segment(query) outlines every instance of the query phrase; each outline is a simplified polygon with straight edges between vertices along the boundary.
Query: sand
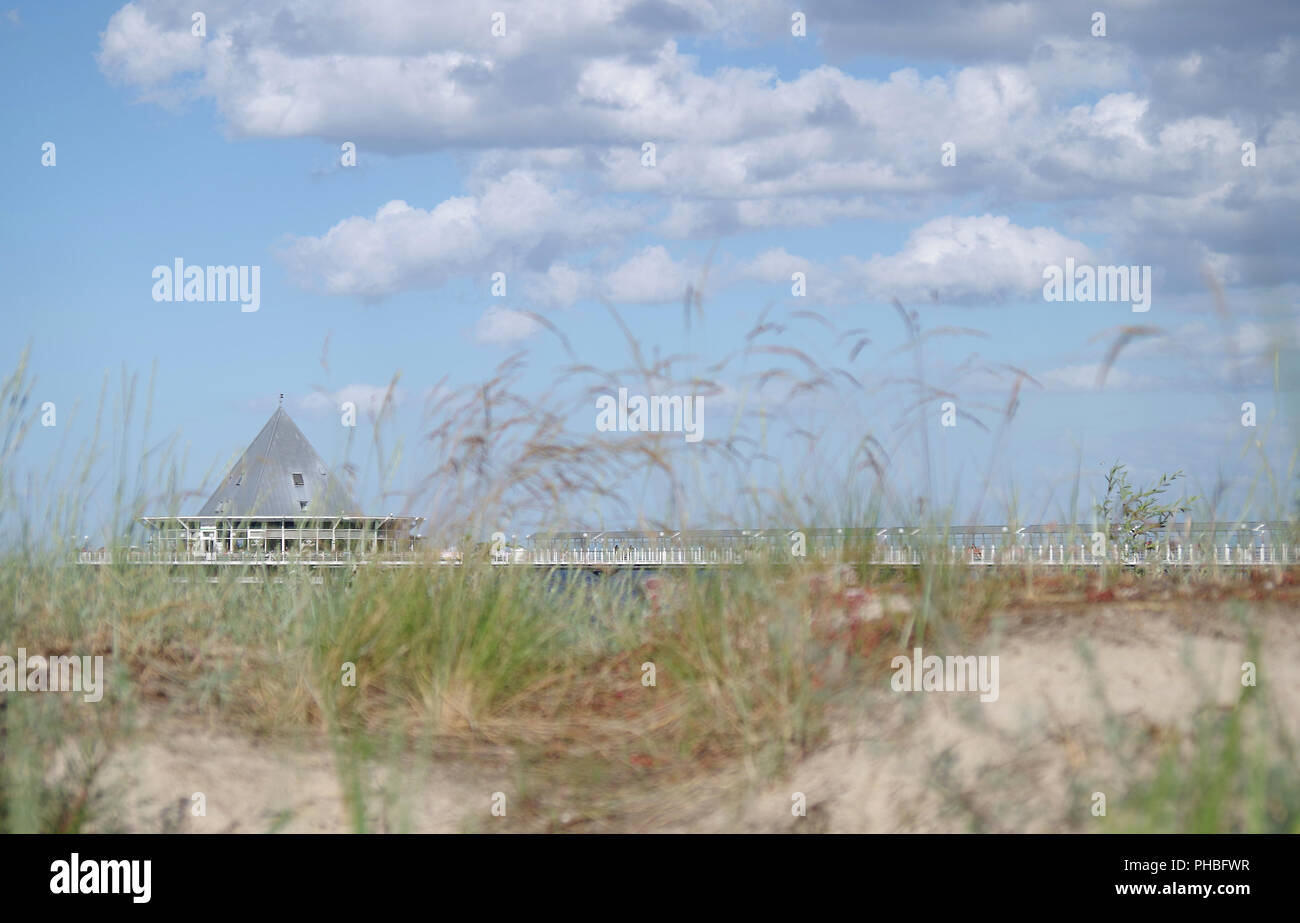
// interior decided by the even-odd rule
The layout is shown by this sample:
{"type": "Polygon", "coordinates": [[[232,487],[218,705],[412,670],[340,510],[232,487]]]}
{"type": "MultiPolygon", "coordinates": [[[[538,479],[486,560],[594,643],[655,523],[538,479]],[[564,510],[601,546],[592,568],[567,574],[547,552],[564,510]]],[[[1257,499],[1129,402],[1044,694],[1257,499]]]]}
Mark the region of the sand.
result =
{"type": "MultiPolygon", "coordinates": [[[[978,649],[950,653],[999,655],[998,701],[981,704],[977,693],[895,693],[885,681],[835,708],[831,739],[776,783],[752,783],[744,766],[663,789],[663,810],[647,810],[643,792],[624,829],[636,831],[763,832],[932,832],[981,830],[1051,832],[1073,817],[1086,819],[1094,784],[1114,798],[1106,780],[1122,778],[1104,732],[1108,714],[1158,734],[1189,726],[1198,708],[1230,706],[1240,693],[1246,634],[1223,603],[1192,612],[1186,602],[1099,605],[1082,611],[1026,613],[1007,618],[978,649]],[[806,800],[806,816],[791,814],[795,792],[806,800]]],[[[354,829],[335,755],[328,747],[280,746],[159,714],[148,716],[137,743],[115,755],[107,776],[117,796],[116,824],[130,831],[231,832],[344,832],[354,829]],[[195,792],[204,794],[205,816],[193,813],[195,792]]],[[[367,830],[421,832],[538,829],[535,815],[527,826],[511,820],[518,776],[506,761],[407,754],[398,762],[368,770],[367,830]],[[492,815],[493,795],[505,793],[506,816],[492,815]]],[[[1292,607],[1252,604],[1253,617],[1265,640],[1258,681],[1277,702],[1292,735],[1300,736],[1300,624],[1292,607]]],[[[563,804],[533,791],[554,821],[546,829],[563,829],[573,820],[563,804]]]]}

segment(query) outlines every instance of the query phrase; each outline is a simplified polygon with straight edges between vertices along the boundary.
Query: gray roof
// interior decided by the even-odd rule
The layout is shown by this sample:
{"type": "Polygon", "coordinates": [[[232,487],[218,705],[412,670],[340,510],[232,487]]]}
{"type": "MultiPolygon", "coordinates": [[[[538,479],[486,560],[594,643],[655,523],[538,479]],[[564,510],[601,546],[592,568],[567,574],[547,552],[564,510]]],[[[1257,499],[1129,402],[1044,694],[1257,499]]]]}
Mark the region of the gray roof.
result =
{"type": "Polygon", "coordinates": [[[287,518],[319,517],[341,515],[360,516],[361,510],[344,485],[331,474],[306,437],[280,406],[197,515],[204,516],[287,518]]]}

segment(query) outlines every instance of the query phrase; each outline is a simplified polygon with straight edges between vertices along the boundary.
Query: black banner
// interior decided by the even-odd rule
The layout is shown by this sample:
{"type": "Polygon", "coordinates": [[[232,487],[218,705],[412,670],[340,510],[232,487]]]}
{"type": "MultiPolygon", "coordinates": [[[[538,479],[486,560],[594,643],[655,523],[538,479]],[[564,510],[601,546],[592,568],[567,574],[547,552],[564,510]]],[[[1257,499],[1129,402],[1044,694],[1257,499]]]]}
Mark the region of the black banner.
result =
{"type": "Polygon", "coordinates": [[[669,908],[678,894],[691,893],[690,908],[715,905],[737,908],[753,903],[766,909],[788,902],[807,911],[811,900],[867,908],[895,905],[904,896],[919,908],[952,902],[986,910],[1064,908],[1093,904],[1186,907],[1191,901],[1226,912],[1252,899],[1285,899],[1291,889],[1281,881],[1295,842],[1281,837],[1201,836],[826,836],[821,838],[660,836],[577,837],[415,836],[148,836],[2,837],[6,906],[111,906],[123,911],[213,909],[373,910],[378,902],[438,895],[498,909],[517,898],[535,908],[545,894],[567,907],[669,908]]]}

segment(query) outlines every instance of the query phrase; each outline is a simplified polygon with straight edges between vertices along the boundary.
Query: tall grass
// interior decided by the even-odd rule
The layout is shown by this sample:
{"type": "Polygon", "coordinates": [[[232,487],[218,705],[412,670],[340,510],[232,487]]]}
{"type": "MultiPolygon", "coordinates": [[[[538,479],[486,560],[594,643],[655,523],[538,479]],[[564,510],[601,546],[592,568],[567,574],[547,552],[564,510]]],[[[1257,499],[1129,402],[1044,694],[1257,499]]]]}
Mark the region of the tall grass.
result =
{"type": "MultiPolygon", "coordinates": [[[[841,335],[844,356],[817,356],[782,341],[765,311],[735,355],[709,367],[693,356],[648,356],[616,311],[611,318],[626,334],[630,365],[612,370],[583,364],[553,324],[570,360],[540,395],[525,386],[526,354],[509,356],[484,382],[458,389],[439,386],[418,448],[386,442],[387,410],[375,416],[372,448],[381,499],[400,498],[401,511],[428,514],[431,552],[453,544],[466,551],[493,533],[573,527],[838,526],[868,537],[883,525],[905,524],[939,536],[914,568],[874,568],[872,538],[853,540],[837,560],[660,575],[654,588],[629,576],[595,578],[489,565],[468,554],[462,567],[439,566],[434,558],[413,567],[328,576],[321,584],[294,570],[249,585],[228,572],[214,582],[131,565],[79,568],[69,564],[70,538],[96,509],[104,519],[103,544],[138,538],[134,517],[198,505],[173,439],[153,443],[134,377],[122,375],[115,404],[105,386],[92,439],[70,462],[20,491],[15,463],[36,419],[26,358],[0,388],[0,600],[0,649],[104,655],[112,684],[101,708],[64,706],[51,697],[0,697],[0,830],[70,830],[113,825],[96,783],[114,748],[134,738],[136,710],[210,720],[254,734],[328,743],[340,773],[340,795],[353,829],[401,829],[400,756],[427,747],[468,760],[505,753],[517,762],[520,790],[540,792],[588,780],[585,817],[597,827],[629,812],[628,803],[601,794],[615,785],[645,792],[723,767],[742,765],[747,785],[778,777],[825,742],[845,697],[879,682],[891,654],[914,646],[969,647],[1011,608],[1096,593],[1095,574],[985,571],[951,561],[945,529],[958,523],[957,505],[936,487],[922,410],[948,393],[928,382],[921,349],[935,335],[977,336],[967,329],[922,330],[918,314],[896,303],[915,362],[898,429],[863,434],[841,467],[822,457],[794,402],[807,395],[859,398],[873,390],[852,364],[863,347],[862,330],[841,335]],[[726,428],[689,457],[665,437],[604,439],[566,425],[600,394],[639,382],[647,393],[740,394],[726,428]],[[807,445],[807,461],[764,479],[770,440],[807,445]],[[399,489],[391,480],[401,457],[423,474],[399,489]],[[906,603],[868,618],[862,603],[896,595],[906,603]],[[759,400],[774,381],[786,387],[776,400],[759,400]],[[920,497],[907,469],[922,460],[920,497]],[[376,763],[393,769],[380,783],[371,771],[376,763]]],[[[1279,751],[1250,751],[1237,724],[1206,726],[1192,762],[1173,760],[1133,794],[1158,828],[1275,827],[1275,799],[1283,805],[1282,827],[1293,824],[1292,781],[1270,768],[1279,751]],[[1194,791],[1218,792],[1218,801],[1160,816],[1159,810],[1194,791]]],[[[989,505],[1022,387],[1038,385],[1024,370],[1008,367],[1009,400],[984,409],[998,417],[974,515],[989,505]]],[[[1103,573],[1107,586],[1136,578],[1143,593],[1163,592],[1169,578],[1103,573]]],[[[783,324],[833,325],[814,312],[792,311],[783,324]]],[[[546,796],[528,802],[538,825],[548,824],[546,796]]],[[[1079,523],[1079,477],[1064,518],[1079,523]]],[[[703,316],[697,291],[684,304],[687,319],[703,316]]],[[[1277,504],[1288,499],[1273,472],[1266,478],[1277,504]]],[[[1015,496],[1008,495],[1006,521],[1021,520],[1015,496]]]]}

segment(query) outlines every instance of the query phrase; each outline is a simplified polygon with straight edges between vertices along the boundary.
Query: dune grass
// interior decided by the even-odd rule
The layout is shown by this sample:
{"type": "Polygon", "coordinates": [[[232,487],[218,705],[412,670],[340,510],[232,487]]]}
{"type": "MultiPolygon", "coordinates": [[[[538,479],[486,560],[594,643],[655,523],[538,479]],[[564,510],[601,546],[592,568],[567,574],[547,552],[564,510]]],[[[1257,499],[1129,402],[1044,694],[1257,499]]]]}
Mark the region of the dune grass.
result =
{"type": "MultiPolygon", "coordinates": [[[[104,543],[139,537],[134,517],[192,502],[172,441],[155,444],[131,423],[137,416],[136,382],[124,374],[112,422],[37,491],[14,483],[15,462],[35,420],[25,362],[0,386],[0,650],[102,655],[110,671],[105,699],[95,707],[52,696],[0,695],[0,831],[114,830],[114,795],[99,784],[112,753],[149,730],[140,714],[185,716],[261,738],[329,745],[351,827],[357,831],[407,829],[397,773],[378,783],[373,767],[397,767],[404,755],[435,750],[444,758],[512,760],[530,829],[557,829],[554,792],[562,790],[588,830],[652,825],[663,786],[689,787],[703,776],[732,774],[748,787],[776,779],[826,743],[840,714],[886,684],[889,658],[914,647],[971,650],[1006,613],[1066,610],[1121,598],[1189,605],[1207,597],[1293,598],[1294,573],[1275,567],[1243,577],[1214,567],[1168,574],[1157,569],[972,568],[950,560],[945,539],[922,549],[918,567],[874,567],[871,540],[849,544],[837,558],[657,575],[653,585],[628,572],[592,578],[530,568],[500,568],[467,554],[463,566],[441,566],[434,557],[413,567],[317,576],[292,568],[249,584],[227,573],[213,582],[157,568],[73,565],[70,542],[95,490],[94,464],[112,458],[115,468],[104,543]]],[[[431,511],[431,548],[473,545],[503,525],[545,513],[557,528],[581,521],[594,500],[622,501],[618,485],[656,483],[672,512],[626,509],[626,521],[645,528],[682,528],[712,515],[677,503],[698,473],[658,442],[576,437],[563,426],[567,410],[624,381],[645,381],[648,391],[719,388],[697,376],[690,358],[646,359],[629,332],[630,368],[601,372],[576,362],[560,372],[556,391],[531,396],[519,384],[523,357],[508,358],[484,384],[443,394],[427,438],[428,474],[402,501],[431,511]]],[[[1268,713],[1262,689],[1163,751],[1146,742],[1124,785],[1125,830],[1294,830],[1300,804],[1290,740],[1250,722],[1268,713]]],[[[820,471],[753,499],[752,524],[833,523],[870,533],[880,524],[919,523],[940,535],[956,514],[892,491],[890,452],[867,435],[840,486],[820,471]]],[[[752,378],[788,377],[793,395],[855,378],[763,342],[761,317],[747,356],[778,355],[804,370],[749,370],[752,378]]],[[[745,485],[762,447],[744,456],[742,431],[709,450],[745,485]]],[[[983,486],[987,493],[1025,373],[1018,373],[998,429],[983,486]]],[[[373,464],[388,473],[402,449],[384,443],[382,411],[375,420],[373,464]]],[[[918,364],[916,406],[934,394],[918,364]]],[[[915,317],[898,306],[916,348],[922,338],[915,317]]],[[[1075,483],[1068,521],[1082,522],[1075,483]]]]}
{"type": "MultiPolygon", "coordinates": [[[[548,796],[561,789],[591,830],[643,822],[655,791],[743,766],[735,784],[751,787],[773,781],[825,743],[838,713],[864,689],[886,688],[889,658],[918,644],[937,651],[975,649],[1000,613],[1063,598],[1079,603],[1096,577],[1087,575],[1015,580],[940,564],[859,578],[851,564],[797,568],[761,567],[660,577],[652,595],[609,578],[577,580],[530,569],[436,566],[361,573],[349,582],[179,583],[150,568],[85,568],[0,562],[0,584],[15,604],[0,617],[0,647],[103,655],[110,671],[104,703],[95,706],[52,696],[0,697],[0,818],[10,831],[114,829],[113,796],[96,788],[97,773],[114,750],[148,731],[136,720],[142,708],[236,729],[258,738],[330,744],[354,830],[403,829],[396,781],[375,790],[374,765],[396,767],[403,753],[431,752],[471,762],[506,755],[520,768],[520,789],[540,792],[525,811],[537,829],[556,829],[548,796]],[[862,618],[858,591],[903,605],[874,620],[862,618]],[[355,686],[342,681],[347,664],[355,667],[355,686]]],[[[1244,731],[1263,711],[1263,691],[1226,711],[1208,713],[1171,748],[1136,736],[1127,744],[1155,760],[1134,760],[1117,830],[1292,830],[1300,805],[1293,746],[1282,734],[1244,731]]],[[[1129,576],[1139,601],[1170,592],[1157,578],[1129,576]]],[[[1218,588],[1249,601],[1253,585],[1247,581],[1218,588]]]]}

